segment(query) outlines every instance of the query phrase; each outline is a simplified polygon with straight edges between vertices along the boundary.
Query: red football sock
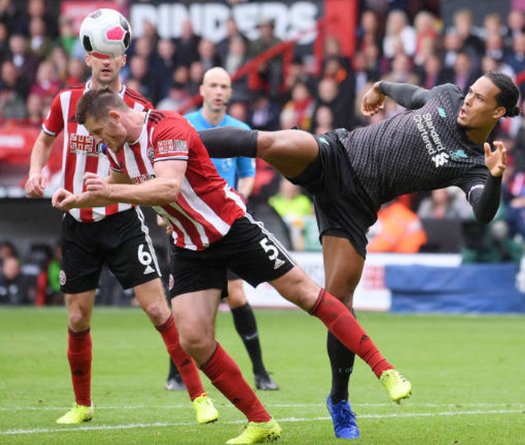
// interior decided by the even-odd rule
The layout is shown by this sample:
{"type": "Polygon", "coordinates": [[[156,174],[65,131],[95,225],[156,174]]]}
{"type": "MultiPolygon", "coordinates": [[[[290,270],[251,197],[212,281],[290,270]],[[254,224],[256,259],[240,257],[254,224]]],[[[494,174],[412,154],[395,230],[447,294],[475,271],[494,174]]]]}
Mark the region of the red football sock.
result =
{"type": "Polygon", "coordinates": [[[318,318],[325,324],[335,337],[349,349],[369,364],[375,374],[379,378],[382,372],[389,369],[393,369],[392,365],[386,361],[372,341],[359,324],[348,308],[342,303],[323,289],[322,289],[314,306],[309,313],[318,318]]]}
{"type": "Polygon", "coordinates": [[[92,343],[89,329],[82,332],[75,332],[68,328],[68,349],[67,353],[71,371],[73,387],[77,404],[89,406],[91,405],[90,389],[91,379],[92,343]]]}
{"type": "Polygon", "coordinates": [[[272,419],[251,388],[245,380],[238,366],[217,341],[216,348],[210,359],[200,368],[208,377],[214,386],[243,413],[244,413],[248,420],[254,422],[267,422],[272,419]]]}
{"type": "Polygon", "coordinates": [[[183,349],[180,344],[178,332],[175,325],[173,316],[171,313],[168,319],[162,326],[155,326],[160,333],[167,348],[169,354],[171,358],[176,365],[180,373],[192,401],[203,394],[206,394],[202,384],[198,369],[194,361],[183,349]]]}

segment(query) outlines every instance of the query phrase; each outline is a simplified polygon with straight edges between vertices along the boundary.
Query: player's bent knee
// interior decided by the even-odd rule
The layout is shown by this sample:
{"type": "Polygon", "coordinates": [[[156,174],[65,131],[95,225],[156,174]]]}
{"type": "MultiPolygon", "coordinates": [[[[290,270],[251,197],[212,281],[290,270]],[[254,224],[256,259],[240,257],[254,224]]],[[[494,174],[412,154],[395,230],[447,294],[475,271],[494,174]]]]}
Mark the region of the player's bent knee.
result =
{"type": "Polygon", "coordinates": [[[166,303],[155,303],[143,305],[143,309],[146,313],[152,322],[156,325],[160,325],[167,321],[169,317],[170,313],[169,309],[166,303]]]}

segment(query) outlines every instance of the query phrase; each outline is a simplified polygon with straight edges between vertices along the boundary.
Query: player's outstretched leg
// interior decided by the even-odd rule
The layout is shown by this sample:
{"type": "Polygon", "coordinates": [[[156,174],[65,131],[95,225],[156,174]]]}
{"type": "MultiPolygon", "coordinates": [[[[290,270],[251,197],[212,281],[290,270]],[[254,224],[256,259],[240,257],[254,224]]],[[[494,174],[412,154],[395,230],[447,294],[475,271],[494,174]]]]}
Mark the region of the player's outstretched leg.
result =
{"type": "Polygon", "coordinates": [[[316,139],[309,133],[305,131],[291,130],[272,131],[270,132],[242,129],[238,127],[225,126],[197,132],[212,158],[227,158],[239,156],[252,157],[260,157],[270,164],[286,177],[291,178],[298,176],[316,159],[319,151],[316,139]]]}
{"type": "MultiPolygon", "coordinates": [[[[393,366],[383,357],[378,349],[345,305],[316,284],[309,278],[301,268],[296,266],[284,275],[270,283],[281,295],[312,315],[320,319],[334,336],[349,349],[355,353],[368,364],[379,380],[385,371],[394,370],[393,366]]],[[[392,400],[398,403],[411,394],[411,383],[397,372],[385,373],[385,379],[382,383],[392,400]]]]}

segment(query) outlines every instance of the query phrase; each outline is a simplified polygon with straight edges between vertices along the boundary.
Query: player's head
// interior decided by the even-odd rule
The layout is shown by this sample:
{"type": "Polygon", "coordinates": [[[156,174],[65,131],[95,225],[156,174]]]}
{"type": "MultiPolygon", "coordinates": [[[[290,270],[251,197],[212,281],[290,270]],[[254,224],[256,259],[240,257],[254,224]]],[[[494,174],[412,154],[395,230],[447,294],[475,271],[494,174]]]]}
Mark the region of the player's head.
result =
{"type": "Polygon", "coordinates": [[[208,111],[216,113],[220,113],[225,112],[227,104],[232,94],[231,79],[228,73],[222,68],[218,67],[214,67],[205,72],[202,83],[200,87],[200,93],[203,98],[203,107],[208,111]]]}
{"type": "Polygon", "coordinates": [[[125,125],[123,125],[123,118],[132,111],[117,94],[106,88],[95,88],[86,92],[77,104],[76,115],[78,123],[85,126],[87,130],[97,138],[107,144],[113,151],[117,151],[122,148],[128,137],[128,131],[125,125]]]}
{"type": "Polygon", "coordinates": [[[517,105],[519,97],[519,91],[510,77],[504,74],[495,72],[488,72],[477,80],[470,88],[457,119],[459,125],[468,129],[488,128],[492,128],[501,117],[513,117],[520,114],[520,109],[517,105]]]}
{"type": "Polygon", "coordinates": [[[114,58],[98,58],[91,54],[86,54],[85,59],[87,66],[91,68],[92,74],[92,81],[95,87],[108,87],[115,86],[120,84],[120,71],[126,64],[127,57],[125,54],[114,58]]]}

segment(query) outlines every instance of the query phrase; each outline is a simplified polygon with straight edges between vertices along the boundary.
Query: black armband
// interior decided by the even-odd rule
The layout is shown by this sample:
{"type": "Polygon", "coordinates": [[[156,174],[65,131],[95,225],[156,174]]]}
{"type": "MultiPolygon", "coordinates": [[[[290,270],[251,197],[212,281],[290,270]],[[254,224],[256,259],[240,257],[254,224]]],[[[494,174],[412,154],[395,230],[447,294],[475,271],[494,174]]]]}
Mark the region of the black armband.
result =
{"type": "Polygon", "coordinates": [[[501,186],[502,176],[496,177],[489,175],[483,187],[474,187],[470,192],[468,197],[473,209],[476,220],[484,224],[489,223],[495,216],[500,204],[501,190],[501,186]]]}
{"type": "Polygon", "coordinates": [[[229,158],[242,156],[245,157],[255,158],[257,154],[257,130],[247,130],[239,127],[229,126],[221,127],[198,131],[198,135],[204,144],[211,158],[229,158]]]}

